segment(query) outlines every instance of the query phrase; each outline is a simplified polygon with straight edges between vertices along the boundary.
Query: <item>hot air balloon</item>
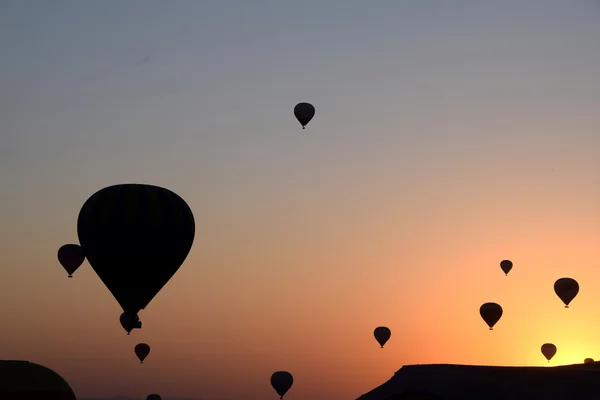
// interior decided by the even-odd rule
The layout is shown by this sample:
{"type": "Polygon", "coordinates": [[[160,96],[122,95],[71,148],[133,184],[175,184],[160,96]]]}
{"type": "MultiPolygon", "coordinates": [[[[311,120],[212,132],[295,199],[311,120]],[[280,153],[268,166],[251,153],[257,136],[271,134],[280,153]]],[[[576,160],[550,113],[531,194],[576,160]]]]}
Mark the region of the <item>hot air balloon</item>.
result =
{"type": "Polygon", "coordinates": [[[78,216],[77,229],[80,243],[89,263],[120,305],[126,314],[135,315],[142,309],[144,309],[181,266],[191,249],[195,233],[195,224],[192,211],[182,198],[167,189],[155,186],[140,184],[124,184],[104,188],[92,195],[83,205],[78,216]]]}
{"type": "Polygon", "coordinates": [[[280,397],[281,400],[283,397],[291,387],[293,383],[293,376],[289,372],[285,371],[278,371],[273,373],[271,377],[271,384],[274,389],[280,397]]]}
{"type": "Polygon", "coordinates": [[[513,263],[509,260],[504,260],[500,262],[500,266],[501,268],[505,274],[507,276],[513,267],[513,263]]]}
{"type": "Polygon", "coordinates": [[[487,324],[489,326],[489,330],[493,330],[494,325],[499,321],[503,314],[503,309],[499,304],[490,302],[483,304],[480,308],[480,314],[483,319],[487,324]]]}
{"type": "Polygon", "coordinates": [[[591,358],[585,358],[584,360],[584,364],[587,364],[594,363],[594,360],[591,358]]]}
{"type": "Polygon", "coordinates": [[[143,363],[144,359],[149,355],[150,351],[150,347],[148,344],[144,343],[140,343],[135,346],[134,351],[138,358],[140,359],[141,363],[143,363]]]}
{"type": "Polygon", "coordinates": [[[127,333],[129,335],[132,330],[135,329],[141,329],[141,322],[137,314],[133,314],[133,315],[125,313],[120,314],[120,323],[127,333]]]}
{"type": "Polygon", "coordinates": [[[381,326],[374,329],[374,336],[378,343],[380,344],[381,348],[383,348],[386,342],[390,339],[391,335],[391,330],[387,327],[381,326]]]}
{"type": "Polygon", "coordinates": [[[554,290],[557,295],[563,302],[565,304],[565,308],[569,308],[570,303],[577,295],[579,291],[579,286],[578,282],[571,278],[560,278],[555,282],[554,286],[554,290]]]}
{"type": "Polygon", "coordinates": [[[303,129],[305,129],[305,126],[311,121],[315,114],[315,109],[313,105],[309,103],[306,103],[298,103],[294,108],[294,114],[296,118],[302,126],[303,129]]]}
{"type": "Polygon", "coordinates": [[[76,244],[65,244],[59,248],[58,253],[58,259],[60,263],[67,272],[69,278],[72,278],[72,274],[82,265],[85,259],[84,251],[82,247],[76,244]]]}
{"type": "Polygon", "coordinates": [[[146,397],[146,400],[161,400],[161,396],[157,394],[151,394],[146,397]]]}
{"type": "Polygon", "coordinates": [[[541,346],[541,351],[542,353],[548,361],[549,363],[552,358],[553,358],[557,351],[557,349],[555,345],[551,343],[546,343],[541,346]]]}

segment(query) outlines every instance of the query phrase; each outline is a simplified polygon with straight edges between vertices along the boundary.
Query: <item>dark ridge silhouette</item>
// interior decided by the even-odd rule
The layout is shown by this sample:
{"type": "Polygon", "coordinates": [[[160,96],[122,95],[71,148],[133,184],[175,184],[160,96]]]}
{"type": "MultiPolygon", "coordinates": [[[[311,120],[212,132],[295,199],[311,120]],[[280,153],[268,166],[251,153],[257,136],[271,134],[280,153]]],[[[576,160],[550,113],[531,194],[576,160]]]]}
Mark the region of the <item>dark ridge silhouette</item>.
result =
{"type": "Polygon", "coordinates": [[[552,367],[502,367],[441,364],[427,365],[411,365],[402,367],[390,380],[369,392],[361,396],[356,400],[400,400],[404,399],[461,400],[529,400],[534,399],[557,400],[577,400],[600,399],[600,362],[552,367]]]}
{"type": "MultiPolygon", "coordinates": [[[[128,396],[124,396],[114,395],[116,396],[100,397],[78,397],[77,400],[143,400],[147,397],[146,396],[134,397],[128,396]]],[[[169,398],[165,400],[202,400],[201,398],[197,398],[175,397],[167,397],[169,398]]]]}
{"type": "Polygon", "coordinates": [[[419,391],[408,391],[398,395],[394,395],[386,400],[445,400],[438,396],[431,394],[427,392],[419,391]]]}
{"type": "Polygon", "coordinates": [[[141,399],[137,397],[123,396],[110,396],[108,397],[80,397],[76,400],[139,400],[141,399]]]}
{"type": "Polygon", "coordinates": [[[58,374],[52,370],[44,366],[26,361],[14,360],[0,360],[0,399],[5,400],[76,400],[76,396],[67,382],[58,374]]]}

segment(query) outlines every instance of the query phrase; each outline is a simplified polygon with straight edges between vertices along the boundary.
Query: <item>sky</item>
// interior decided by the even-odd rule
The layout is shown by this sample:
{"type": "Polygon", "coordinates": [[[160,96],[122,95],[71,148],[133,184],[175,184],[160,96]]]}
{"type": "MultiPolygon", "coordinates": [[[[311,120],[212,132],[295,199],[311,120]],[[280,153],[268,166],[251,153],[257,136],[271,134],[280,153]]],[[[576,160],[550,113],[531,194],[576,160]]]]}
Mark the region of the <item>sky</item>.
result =
{"type": "Polygon", "coordinates": [[[289,370],[296,380],[285,399],[353,399],[388,380],[402,365],[433,363],[500,365],[548,365],[539,346],[552,341],[559,349],[550,365],[578,363],[587,357],[600,359],[600,246],[600,135],[600,5],[590,0],[461,0],[285,1],[203,0],[56,1],[6,0],[0,3],[0,309],[0,348],[3,358],[27,360],[48,366],[64,376],[79,397],[129,396],[142,399],[149,393],[206,400],[248,398],[278,399],[269,382],[272,371],[289,370]],[[186,199],[197,221],[195,243],[183,266],[140,315],[144,327],[127,336],[118,322],[121,309],[87,262],[69,279],[55,257],[60,245],[77,242],[76,221],[81,206],[96,190],[118,183],[145,183],[166,187],[186,199]],[[580,283],[580,293],[567,310],[552,290],[555,279],[571,276],[580,283]],[[505,314],[491,332],[478,314],[480,305],[489,301],[501,303],[505,314]],[[293,116],[294,104],[306,101],[315,105],[316,115],[304,131],[293,116]],[[382,351],[373,337],[374,327],[388,325],[393,335],[382,351]],[[153,349],[143,365],[134,357],[133,346],[142,341],[153,349]],[[514,269],[505,277],[498,264],[505,258],[514,261],[514,269]]]}

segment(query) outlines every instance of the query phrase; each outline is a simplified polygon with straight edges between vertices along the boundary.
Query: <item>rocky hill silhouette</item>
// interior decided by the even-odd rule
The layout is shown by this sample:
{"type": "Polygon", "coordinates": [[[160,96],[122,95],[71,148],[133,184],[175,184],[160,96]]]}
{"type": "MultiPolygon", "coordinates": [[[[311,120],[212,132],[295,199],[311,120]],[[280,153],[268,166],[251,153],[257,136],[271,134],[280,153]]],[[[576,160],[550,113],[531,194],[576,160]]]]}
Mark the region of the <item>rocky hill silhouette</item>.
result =
{"type": "MultiPolygon", "coordinates": [[[[115,395],[117,396],[101,397],[77,397],[77,400],[145,400],[145,397],[137,398],[139,397],[121,396],[115,395]]],[[[169,397],[168,400],[205,400],[200,398],[178,397],[169,397]]],[[[219,400],[227,400],[225,399],[216,399],[219,400]]]]}
{"type": "Polygon", "coordinates": [[[401,368],[391,379],[369,392],[361,396],[356,400],[400,400],[406,398],[414,398],[452,400],[504,400],[508,399],[521,400],[541,399],[554,400],[577,400],[600,399],[600,362],[586,364],[579,364],[550,367],[487,366],[442,364],[422,365],[408,365],[401,368]],[[417,392],[421,397],[409,397],[417,392]]]}

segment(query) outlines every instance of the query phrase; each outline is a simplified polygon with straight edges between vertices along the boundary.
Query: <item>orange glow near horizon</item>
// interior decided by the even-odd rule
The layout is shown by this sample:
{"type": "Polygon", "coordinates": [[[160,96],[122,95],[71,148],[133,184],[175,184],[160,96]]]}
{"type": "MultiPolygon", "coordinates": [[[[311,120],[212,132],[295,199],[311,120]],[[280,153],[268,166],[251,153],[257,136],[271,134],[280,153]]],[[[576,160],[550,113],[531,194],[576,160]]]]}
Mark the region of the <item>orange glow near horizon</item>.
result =
{"type": "MultiPolygon", "coordinates": [[[[320,231],[311,236],[304,235],[313,218],[304,213],[294,218],[277,213],[261,223],[261,235],[248,235],[243,224],[226,236],[217,228],[227,220],[204,218],[204,227],[214,235],[208,238],[201,230],[189,258],[172,280],[140,315],[144,328],[127,337],[118,323],[119,307],[86,263],[71,280],[53,259],[58,243],[40,242],[38,253],[20,253],[30,265],[45,265],[39,276],[45,284],[21,278],[19,291],[11,292],[25,314],[33,319],[12,317],[2,336],[8,358],[27,359],[53,367],[86,393],[105,392],[103,381],[92,377],[103,376],[115,383],[112,392],[139,396],[142,383],[151,378],[163,392],[189,396],[227,386],[227,379],[233,376],[256,393],[270,393],[268,378],[274,370],[285,369],[293,372],[297,384],[290,393],[290,399],[302,397],[315,387],[322,387],[323,395],[340,394],[351,399],[388,380],[401,365],[435,363],[553,366],[577,363],[600,354],[600,346],[595,333],[600,325],[596,311],[600,294],[591,289],[600,279],[600,271],[590,267],[598,257],[596,226],[586,219],[577,219],[577,230],[564,219],[554,220],[528,212],[529,224],[517,227],[498,214],[484,219],[473,206],[466,212],[444,210],[445,219],[435,224],[408,212],[399,229],[396,213],[381,214],[378,207],[367,207],[358,215],[347,214],[343,222],[321,215],[320,231]],[[580,292],[567,310],[552,290],[555,279],[570,275],[580,282],[580,292]],[[504,314],[491,332],[479,315],[479,306],[490,300],[503,306],[504,314]],[[381,324],[390,327],[393,336],[381,350],[373,337],[373,329],[381,324]],[[152,352],[141,367],[132,350],[137,342],[150,343],[152,352]],[[559,348],[550,364],[544,358],[539,347],[549,341],[559,348]],[[506,277],[498,264],[504,258],[513,260],[514,269],[506,277]],[[40,327],[45,331],[44,340],[34,340],[40,327]],[[550,229],[559,222],[563,230],[550,229]],[[235,242],[236,251],[225,250],[235,242]],[[290,229],[284,235],[282,223],[290,229]]],[[[12,243],[17,250],[21,239],[6,237],[4,243],[12,243]]],[[[446,203],[446,207],[464,207],[458,203],[446,203]]],[[[193,194],[187,198],[193,207],[193,194]]],[[[23,266],[23,259],[12,261],[23,266]]]]}

